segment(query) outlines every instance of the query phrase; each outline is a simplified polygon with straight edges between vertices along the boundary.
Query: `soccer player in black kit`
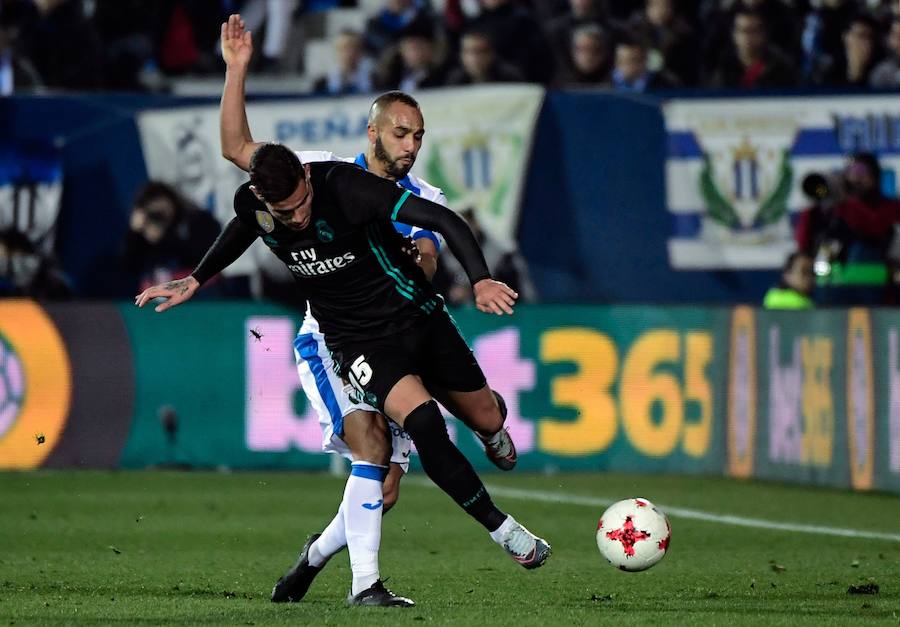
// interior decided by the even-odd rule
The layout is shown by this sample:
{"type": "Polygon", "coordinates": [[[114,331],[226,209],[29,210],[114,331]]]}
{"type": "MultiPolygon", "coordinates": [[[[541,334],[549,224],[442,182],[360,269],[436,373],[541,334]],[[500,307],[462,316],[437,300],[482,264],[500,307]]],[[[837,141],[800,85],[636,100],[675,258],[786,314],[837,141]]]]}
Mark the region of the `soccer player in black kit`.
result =
{"type": "MultiPolygon", "coordinates": [[[[301,164],[295,153],[280,144],[264,144],[254,153],[250,166],[250,183],[239,187],[235,197],[236,215],[190,277],[149,288],[135,299],[140,307],[158,296],[168,300],[155,308],[161,312],[190,298],[200,285],[233,262],[259,237],[291,270],[308,300],[342,375],[370,403],[403,427],[416,445],[423,468],[431,479],[490,532],[491,537],[525,568],[539,568],[551,554],[550,545],[496,507],[473,468],[449,438],[441,412],[428,390],[429,386],[445,390],[465,401],[467,395],[490,394],[484,375],[442,302],[412,258],[403,251],[403,239],[392,226],[392,219],[440,232],[463,266],[473,286],[477,308],[485,313],[510,314],[517,295],[507,285],[492,280],[478,244],[465,222],[449,209],[421,198],[350,163],[334,162],[301,164]]],[[[403,605],[405,600],[386,589],[379,580],[366,596],[377,605],[403,605]]]]}

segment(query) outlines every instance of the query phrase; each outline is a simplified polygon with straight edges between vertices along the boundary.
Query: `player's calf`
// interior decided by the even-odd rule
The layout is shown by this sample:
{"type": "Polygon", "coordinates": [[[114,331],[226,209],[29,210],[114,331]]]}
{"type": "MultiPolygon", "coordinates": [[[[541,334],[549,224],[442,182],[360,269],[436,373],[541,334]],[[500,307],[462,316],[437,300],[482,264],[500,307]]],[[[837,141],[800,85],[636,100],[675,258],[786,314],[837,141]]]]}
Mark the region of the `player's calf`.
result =
{"type": "Polygon", "coordinates": [[[483,484],[471,465],[449,438],[446,428],[446,424],[435,401],[431,399],[417,407],[406,416],[403,426],[416,445],[423,468],[431,480],[444,491],[468,513],[490,531],[497,529],[506,517],[493,503],[483,484]]]}
{"type": "Polygon", "coordinates": [[[476,432],[485,447],[485,454],[493,464],[502,470],[507,471],[512,470],[517,462],[517,452],[513,441],[505,427],[502,426],[507,416],[507,407],[504,399],[498,392],[491,390],[497,405],[496,406],[502,418],[500,428],[490,436],[486,437],[476,432]]]}

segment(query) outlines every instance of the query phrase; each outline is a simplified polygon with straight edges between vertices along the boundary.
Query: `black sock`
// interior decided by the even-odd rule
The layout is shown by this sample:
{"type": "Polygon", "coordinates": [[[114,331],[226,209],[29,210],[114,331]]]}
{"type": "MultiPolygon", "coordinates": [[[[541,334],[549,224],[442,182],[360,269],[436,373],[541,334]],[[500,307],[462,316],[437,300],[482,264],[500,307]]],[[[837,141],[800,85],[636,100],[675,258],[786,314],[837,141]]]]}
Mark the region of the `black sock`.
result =
{"type": "Polygon", "coordinates": [[[490,531],[496,530],[507,516],[494,505],[482,482],[468,461],[449,438],[445,422],[435,401],[431,400],[418,407],[409,414],[404,422],[404,428],[415,443],[424,470],[434,483],[443,490],[469,514],[490,531]]]}

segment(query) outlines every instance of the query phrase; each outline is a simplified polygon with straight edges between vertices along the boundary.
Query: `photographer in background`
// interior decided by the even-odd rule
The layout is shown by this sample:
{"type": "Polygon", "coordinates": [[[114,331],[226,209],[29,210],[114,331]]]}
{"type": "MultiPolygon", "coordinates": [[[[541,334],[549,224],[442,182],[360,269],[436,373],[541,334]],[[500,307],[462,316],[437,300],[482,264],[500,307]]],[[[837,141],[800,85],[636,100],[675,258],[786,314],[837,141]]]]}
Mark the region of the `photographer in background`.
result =
{"type": "Polygon", "coordinates": [[[815,268],[823,304],[842,305],[866,305],[885,304],[894,300],[887,253],[893,239],[896,225],[900,223],[900,202],[883,194],[881,187],[881,168],[875,154],[861,152],[852,155],[841,177],[829,179],[821,175],[811,175],[803,182],[804,191],[815,203],[801,215],[794,231],[799,251],[815,258],[815,268]]]}
{"type": "Polygon", "coordinates": [[[151,181],[138,191],[134,201],[128,231],[125,237],[122,254],[122,267],[140,287],[139,289],[189,273],[199,262],[203,252],[212,245],[220,231],[220,226],[212,215],[194,206],[173,188],[163,182],[151,181]]]}

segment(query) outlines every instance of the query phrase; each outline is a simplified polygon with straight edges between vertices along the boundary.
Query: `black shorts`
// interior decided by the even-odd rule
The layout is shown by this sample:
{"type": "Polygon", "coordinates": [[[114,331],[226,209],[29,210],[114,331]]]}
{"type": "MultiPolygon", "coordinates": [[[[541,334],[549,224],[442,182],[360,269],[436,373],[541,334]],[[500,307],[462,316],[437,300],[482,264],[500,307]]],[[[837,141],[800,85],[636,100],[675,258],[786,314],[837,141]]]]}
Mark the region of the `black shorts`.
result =
{"type": "Polygon", "coordinates": [[[436,311],[412,327],[397,334],[350,343],[332,352],[339,375],[353,386],[359,401],[368,403],[383,412],[385,399],[390,391],[405,375],[419,375],[428,386],[435,386],[451,391],[469,392],[478,390],[486,385],[486,379],[471,350],[448,313],[442,309],[436,311]]]}

